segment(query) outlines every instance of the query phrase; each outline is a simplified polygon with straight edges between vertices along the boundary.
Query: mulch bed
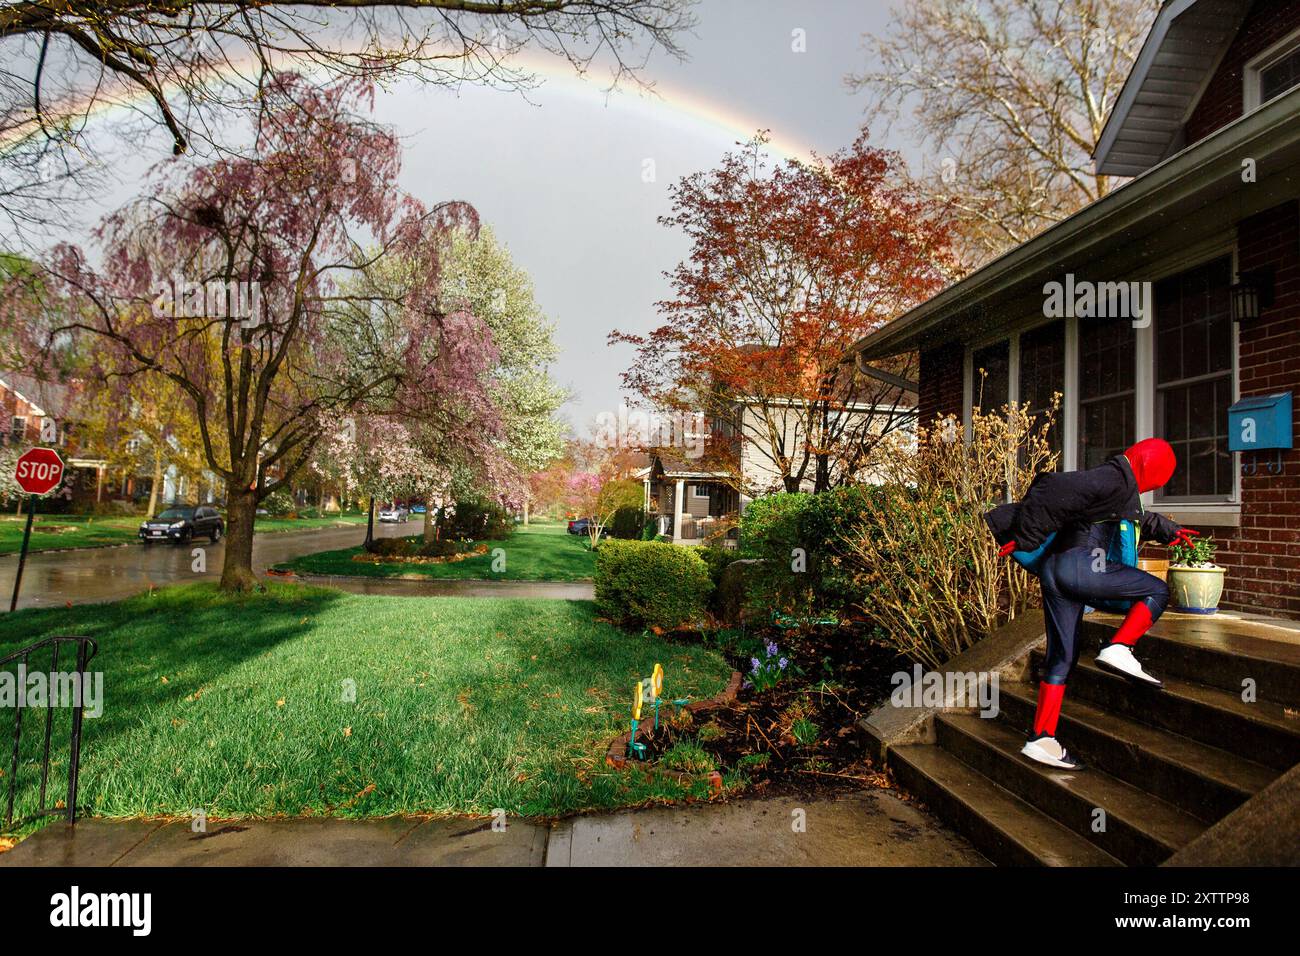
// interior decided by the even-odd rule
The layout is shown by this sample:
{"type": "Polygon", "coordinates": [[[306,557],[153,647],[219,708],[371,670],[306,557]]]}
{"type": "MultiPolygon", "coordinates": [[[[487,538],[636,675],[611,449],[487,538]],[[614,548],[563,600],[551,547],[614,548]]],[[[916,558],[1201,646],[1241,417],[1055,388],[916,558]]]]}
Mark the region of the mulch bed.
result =
{"type": "Polygon", "coordinates": [[[869,630],[861,624],[807,626],[797,631],[772,628],[751,634],[724,652],[738,672],[749,673],[752,644],[773,640],[789,662],[786,675],[776,686],[761,692],[744,683],[733,697],[677,711],[668,703],[661,705],[659,731],[647,731],[651,723],[649,712],[636,739],[646,745],[646,762],[662,768],[662,758],[677,745],[702,747],[720,773],[743,773],[745,791],[804,793],[893,786],[885,774],[868,758],[855,723],[888,698],[892,690],[891,676],[900,670],[910,671],[911,663],[890,647],[872,639],[869,630]],[[795,739],[796,726],[802,733],[803,741],[795,739]]]}

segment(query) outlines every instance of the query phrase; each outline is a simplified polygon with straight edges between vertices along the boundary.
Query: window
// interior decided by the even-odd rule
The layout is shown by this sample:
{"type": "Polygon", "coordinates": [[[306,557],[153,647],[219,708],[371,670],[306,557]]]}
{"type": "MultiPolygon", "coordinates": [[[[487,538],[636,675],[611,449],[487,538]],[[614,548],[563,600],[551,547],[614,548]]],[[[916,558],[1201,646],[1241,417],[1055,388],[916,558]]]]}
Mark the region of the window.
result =
{"type": "MultiPolygon", "coordinates": [[[[1063,392],[1065,361],[1064,322],[1059,321],[1023,333],[1020,339],[1019,362],[1019,404],[1035,419],[1045,418],[1052,406],[1055,397],[1063,392]]],[[[1059,412],[1058,420],[1054,422],[1049,433],[1049,439],[1052,449],[1057,452],[1061,451],[1059,412]]]]}
{"type": "Polygon", "coordinates": [[[14,415],[11,419],[10,440],[13,444],[20,444],[24,441],[26,426],[26,418],[14,415]]]}
{"type": "Polygon", "coordinates": [[[1233,457],[1227,444],[1227,410],[1233,398],[1232,326],[1229,311],[1230,257],[1223,257],[1156,283],[1156,364],[1155,433],[1169,441],[1178,457],[1178,467],[1162,494],[1167,497],[1225,501],[1234,491],[1233,457]]]}
{"type": "Polygon", "coordinates": [[[1078,469],[1094,468],[1129,447],[1135,438],[1135,332],[1130,320],[1123,318],[1105,320],[1080,319],[1078,328],[1079,356],[1078,469]]]}
{"type": "Polygon", "coordinates": [[[1260,86],[1260,102],[1265,103],[1300,84],[1300,44],[1280,58],[1259,69],[1258,77],[1260,86]]]}
{"type": "Polygon", "coordinates": [[[1006,340],[974,351],[972,358],[973,380],[972,405],[987,412],[999,411],[1009,402],[1009,382],[1010,376],[1009,345],[1006,340]]]}
{"type": "Polygon", "coordinates": [[[1247,63],[1243,72],[1245,110],[1252,110],[1286,93],[1300,84],[1300,30],[1271,47],[1247,63]]]}
{"type": "Polygon", "coordinates": [[[709,490],[708,486],[696,484],[690,486],[690,492],[693,497],[699,499],[709,499],[709,490]]]}

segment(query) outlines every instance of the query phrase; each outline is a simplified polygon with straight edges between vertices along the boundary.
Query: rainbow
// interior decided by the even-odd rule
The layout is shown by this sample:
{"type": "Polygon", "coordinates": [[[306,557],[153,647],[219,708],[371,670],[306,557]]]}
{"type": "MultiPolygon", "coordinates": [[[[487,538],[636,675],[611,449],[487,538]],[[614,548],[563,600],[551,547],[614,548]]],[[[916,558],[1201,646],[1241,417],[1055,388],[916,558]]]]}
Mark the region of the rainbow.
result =
{"type": "MultiPolygon", "coordinates": [[[[722,133],[733,142],[747,142],[759,129],[769,129],[768,153],[780,158],[807,162],[814,155],[811,148],[790,138],[760,121],[728,106],[695,93],[657,81],[648,92],[627,87],[610,91],[576,73],[562,58],[524,49],[511,57],[506,65],[543,79],[542,89],[558,88],[569,96],[616,108],[639,109],[662,121],[669,119],[715,134],[722,133]]],[[[132,86],[115,94],[100,92],[96,97],[65,105],[58,111],[62,117],[85,116],[87,123],[134,111],[157,112],[148,94],[132,86]]],[[[236,79],[255,64],[252,57],[228,60],[212,70],[212,76],[221,79],[236,79]]],[[[29,125],[10,130],[0,138],[0,153],[31,135],[35,128],[34,121],[29,125]]],[[[323,75],[324,67],[313,64],[301,69],[308,74],[323,75]]]]}

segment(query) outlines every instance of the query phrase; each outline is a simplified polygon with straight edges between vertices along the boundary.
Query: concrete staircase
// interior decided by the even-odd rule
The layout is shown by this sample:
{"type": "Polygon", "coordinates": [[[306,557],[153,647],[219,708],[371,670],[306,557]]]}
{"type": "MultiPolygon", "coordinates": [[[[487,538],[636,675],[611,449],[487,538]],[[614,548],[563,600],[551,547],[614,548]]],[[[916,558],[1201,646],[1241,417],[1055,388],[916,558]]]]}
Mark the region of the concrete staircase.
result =
{"type": "Polygon", "coordinates": [[[971,711],[944,710],[933,714],[927,742],[890,746],[885,759],[899,783],[966,836],[993,862],[1005,865],[1158,865],[1300,761],[1300,636],[1235,618],[1168,615],[1162,619],[1140,643],[1138,657],[1166,685],[1160,690],[1137,685],[1098,669],[1091,661],[1119,619],[1094,616],[1085,619],[1085,646],[1065,699],[1057,737],[1087,765],[1085,771],[1069,773],[1035,764],[1019,754],[1034,713],[1042,649],[1034,649],[1019,669],[1025,679],[1000,682],[1000,715],[986,719],[971,711]],[[1242,701],[1243,680],[1254,680],[1257,702],[1242,701]]]}

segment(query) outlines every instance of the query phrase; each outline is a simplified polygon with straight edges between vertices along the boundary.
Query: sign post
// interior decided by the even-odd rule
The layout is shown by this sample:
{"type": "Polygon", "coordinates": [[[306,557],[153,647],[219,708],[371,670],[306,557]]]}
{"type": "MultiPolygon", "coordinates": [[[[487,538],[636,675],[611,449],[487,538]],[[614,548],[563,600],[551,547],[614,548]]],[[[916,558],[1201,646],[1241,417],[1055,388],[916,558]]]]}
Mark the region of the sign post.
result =
{"type": "Polygon", "coordinates": [[[14,478],[17,483],[29,496],[29,506],[9,611],[13,612],[16,608],[38,498],[49,493],[59,486],[64,472],[64,464],[57,452],[52,449],[36,447],[25,452],[16,460],[14,478]]]}

